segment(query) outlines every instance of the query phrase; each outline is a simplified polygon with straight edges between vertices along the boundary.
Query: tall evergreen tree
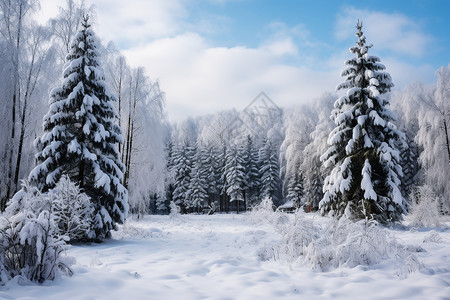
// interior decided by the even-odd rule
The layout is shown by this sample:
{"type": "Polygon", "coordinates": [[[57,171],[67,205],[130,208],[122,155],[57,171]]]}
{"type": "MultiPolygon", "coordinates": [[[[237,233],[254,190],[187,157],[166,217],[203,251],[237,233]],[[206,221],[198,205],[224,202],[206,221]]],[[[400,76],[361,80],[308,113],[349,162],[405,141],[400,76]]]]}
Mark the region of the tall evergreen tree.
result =
{"type": "Polygon", "coordinates": [[[226,168],[225,173],[227,185],[226,192],[229,196],[231,202],[235,202],[237,208],[237,212],[239,212],[240,202],[244,202],[244,190],[245,176],[242,155],[241,157],[241,152],[238,146],[234,145],[228,151],[226,157],[226,168]]]}
{"type": "Polygon", "coordinates": [[[301,173],[297,170],[296,170],[289,180],[288,185],[287,193],[288,193],[286,197],[288,201],[292,201],[294,205],[294,207],[299,208],[301,207],[304,194],[303,177],[301,173]]]}
{"type": "Polygon", "coordinates": [[[220,212],[227,211],[228,213],[229,207],[229,198],[226,191],[228,185],[226,176],[227,158],[227,153],[228,151],[227,146],[225,142],[223,142],[220,150],[217,157],[219,174],[220,174],[219,178],[218,179],[218,189],[220,194],[220,198],[219,205],[220,212]]]}
{"type": "Polygon", "coordinates": [[[378,57],[368,55],[368,51],[373,45],[366,45],[366,40],[362,30],[362,24],[358,20],[356,35],[358,39],[355,46],[349,49],[356,56],[346,62],[347,68],[341,74],[347,79],[336,88],[340,90],[348,90],[345,95],[336,100],[332,116],[336,126],[329,136],[328,140],[329,148],[321,158],[327,168],[332,170],[323,183],[324,196],[320,203],[320,207],[323,213],[332,211],[337,217],[349,212],[355,219],[372,218],[384,223],[400,220],[405,208],[405,203],[399,188],[402,171],[398,146],[404,144],[404,134],[397,129],[393,123],[395,117],[388,108],[389,102],[385,94],[393,87],[391,77],[385,70],[378,57]]]}
{"type": "Polygon", "coordinates": [[[44,118],[43,128],[45,132],[38,142],[40,150],[37,154],[37,166],[30,172],[29,180],[44,191],[54,187],[64,173],[90,197],[95,209],[94,218],[94,227],[91,235],[94,239],[101,240],[109,236],[111,230],[115,229],[117,222],[122,223],[125,219],[128,210],[127,191],[122,184],[124,167],[119,157],[118,145],[123,141],[121,128],[117,124],[118,116],[113,104],[116,99],[109,92],[105,83],[104,74],[99,62],[98,42],[89,24],[88,17],[84,17],[81,28],[71,45],[63,73],[63,79],[61,87],[53,89],[50,94],[50,110],[44,118]]]}
{"type": "Polygon", "coordinates": [[[197,146],[197,151],[194,158],[193,165],[191,172],[191,179],[189,184],[189,188],[187,192],[187,197],[190,208],[196,209],[200,213],[200,209],[206,206],[208,198],[208,192],[207,194],[208,185],[207,176],[208,166],[204,163],[203,159],[205,155],[204,147],[197,146]]]}
{"type": "Polygon", "coordinates": [[[257,149],[253,146],[253,141],[250,135],[247,136],[247,140],[243,154],[243,163],[245,179],[245,188],[244,190],[245,194],[244,196],[246,205],[249,206],[256,204],[258,196],[260,182],[259,178],[258,159],[258,154],[257,149]]]}
{"type": "Polygon", "coordinates": [[[206,147],[204,155],[203,162],[206,168],[207,186],[206,190],[209,196],[208,199],[208,205],[213,209],[219,208],[217,198],[220,193],[220,168],[217,150],[212,144],[206,147]]]}
{"type": "Polygon", "coordinates": [[[191,178],[192,162],[193,164],[192,147],[186,139],[185,142],[175,151],[174,156],[175,182],[175,188],[173,192],[173,200],[177,205],[181,207],[183,213],[186,212],[186,208],[190,207],[187,195],[189,189],[191,178]]]}
{"type": "Polygon", "coordinates": [[[278,152],[269,138],[263,143],[263,147],[260,149],[259,158],[260,171],[261,181],[260,192],[262,197],[268,197],[272,198],[273,203],[277,206],[281,205],[281,193],[282,185],[280,177],[280,168],[278,156],[278,152]]]}

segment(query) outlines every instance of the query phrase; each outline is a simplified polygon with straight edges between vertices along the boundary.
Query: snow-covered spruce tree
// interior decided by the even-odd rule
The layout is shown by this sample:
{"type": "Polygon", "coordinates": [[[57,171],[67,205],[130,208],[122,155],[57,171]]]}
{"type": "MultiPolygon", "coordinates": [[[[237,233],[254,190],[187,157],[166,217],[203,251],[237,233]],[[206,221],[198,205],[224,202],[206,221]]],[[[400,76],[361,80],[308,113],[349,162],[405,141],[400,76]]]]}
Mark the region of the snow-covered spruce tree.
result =
{"type": "Polygon", "coordinates": [[[295,172],[291,177],[289,180],[288,184],[287,193],[288,193],[286,197],[288,201],[292,201],[294,205],[294,207],[299,208],[300,208],[304,194],[303,180],[303,176],[302,175],[299,171],[295,171],[295,172]]]}
{"type": "Polygon", "coordinates": [[[52,90],[50,94],[50,110],[44,118],[43,128],[45,132],[39,141],[42,150],[37,153],[37,166],[30,172],[29,180],[45,192],[54,187],[64,173],[89,196],[94,207],[92,235],[94,240],[102,240],[110,235],[110,231],[116,228],[116,223],[124,221],[128,210],[127,191],[122,184],[124,167],[119,157],[118,144],[123,141],[121,129],[117,124],[118,116],[113,105],[115,97],[109,93],[105,81],[103,71],[99,64],[98,42],[88,21],[88,17],[84,17],[80,31],[76,35],[69,52],[63,74],[62,86],[52,90]]]}
{"type": "Polygon", "coordinates": [[[63,175],[55,187],[48,192],[48,196],[51,202],[51,213],[53,214],[57,228],[56,232],[62,236],[66,236],[69,238],[71,243],[85,241],[89,240],[89,236],[93,220],[92,216],[93,210],[93,206],[88,196],[80,191],[79,187],[71,181],[67,175],[63,175]]]}
{"type": "Polygon", "coordinates": [[[257,149],[253,146],[253,141],[250,135],[248,135],[244,151],[243,152],[243,162],[245,178],[245,187],[244,192],[245,204],[248,206],[252,206],[257,204],[258,196],[259,184],[260,186],[258,163],[258,154],[257,149]]]}
{"type": "Polygon", "coordinates": [[[218,159],[218,155],[217,150],[214,145],[208,145],[205,150],[203,159],[203,163],[206,168],[206,179],[207,183],[206,190],[208,194],[208,205],[211,209],[213,214],[216,208],[219,208],[218,198],[220,193],[219,180],[220,182],[220,173],[218,159]]]}
{"type": "Polygon", "coordinates": [[[187,197],[187,193],[189,189],[191,179],[192,161],[192,152],[193,147],[190,146],[188,140],[185,140],[183,144],[178,147],[174,153],[174,158],[175,180],[174,184],[175,188],[173,192],[173,200],[176,205],[180,206],[182,214],[183,212],[184,214],[189,206],[189,202],[187,197]]]}
{"type": "Polygon", "coordinates": [[[395,117],[388,108],[389,102],[385,95],[393,86],[390,75],[385,70],[385,66],[379,63],[380,59],[374,56],[369,56],[368,51],[373,45],[367,45],[362,30],[362,23],[358,21],[356,35],[358,39],[356,46],[349,49],[356,56],[346,62],[347,68],[342,72],[342,76],[346,78],[345,82],[337,86],[337,90],[348,90],[345,95],[336,100],[331,116],[336,125],[330,134],[328,140],[329,148],[321,158],[327,168],[332,170],[323,183],[324,196],[320,203],[320,208],[323,213],[329,212],[338,217],[348,213],[355,219],[374,219],[382,223],[386,223],[400,220],[405,208],[405,202],[399,189],[402,172],[398,147],[404,144],[404,134],[397,129],[393,123],[395,117]]]}
{"type": "Polygon", "coordinates": [[[204,148],[198,146],[197,151],[194,158],[193,166],[191,172],[191,179],[189,184],[189,188],[187,192],[187,197],[189,200],[189,206],[192,208],[197,210],[197,212],[200,212],[202,208],[206,206],[208,198],[207,187],[208,189],[207,174],[207,165],[205,165],[203,161],[204,153],[204,148]]]}
{"type": "Polygon", "coordinates": [[[263,144],[262,148],[260,149],[259,156],[260,173],[261,179],[260,191],[262,198],[271,198],[274,205],[278,206],[282,204],[281,201],[281,191],[282,185],[280,177],[280,167],[278,157],[278,152],[269,138],[263,144]]]}
{"type": "Polygon", "coordinates": [[[219,197],[219,208],[220,212],[226,211],[228,214],[229,208],[229,198],[227,192],[227,186],[228,186],[226,174],[228,148],[225,142],[222,142],[217,156],[219,177],[218,178],[218,189],[220,194],[219,197]]]}
{"type": "Polygon", "coordinates": [[[237,213],[239,213],[241,203],[239,202],[244,202],[244,194],[245,172],[241,153],[241,149],[236,145],[234,145],[227,150],[225,173],[227,185],[226,192],[230,198],[230,202],[234,202],[236,206],[237,213]]]}
{"type": "Polygon", "coordinates": [[[166,155],[166,159],[165,182],[165,199],[160,201],[158,204],[158,211],[161,212],[165,212],[165,211],[169,212],[169,205],[173,199],[173,195],[175,187],[175,163],[174,161],[175,149],[171,140],[167,144],[165,149],[166,155]]]}

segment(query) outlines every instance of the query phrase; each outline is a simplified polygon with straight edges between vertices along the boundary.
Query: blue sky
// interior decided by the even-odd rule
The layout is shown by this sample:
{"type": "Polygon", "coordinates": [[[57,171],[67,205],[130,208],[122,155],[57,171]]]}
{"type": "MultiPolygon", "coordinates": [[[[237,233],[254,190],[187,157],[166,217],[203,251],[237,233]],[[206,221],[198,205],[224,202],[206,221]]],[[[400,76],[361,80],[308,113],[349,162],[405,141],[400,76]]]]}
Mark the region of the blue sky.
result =
{"type": "MultiPolygon", "coordinates": [[[[93,28],[104,42],[111,40],[123,51],[132,66],[143,65],[152,79],[159,81],[166,95],[168,113],[171,121],[231,108],[242,109],[261,91],[265,91],[279,106],[290,106],[312,101],[325,92],[332,92],[341,80],[339,74],[345,68],[344,61],[352,56],[347,49],[355,44],[355,22],[359,17],[363,22],[367,41],[374,45],[370,53],[380,57],[392,76],[397,88],[403,88],[417,81],[431,83],[435,81],[434,73],[439,67],[450,63],[450,52],[449,21],[450,1],[423,0],[397,1],[374,0],[370,1],[310,1],[218,0],[85,0],[89,4],[94,4],[97,12],[97,23],[93,28]]],[[[42,19],[48,18],[55,14],[62,0],[42,0],[42,19]]]]}
{"type": "MultiPolygon", "coordinates": [[[[338,39],[334,30],[336,26],[338,15],[343,14],[347,8],[377,12],[381,12],[391,15],[402,15],[408,18],[418,26],[414,30],[430,38],[430,42],[427,48],[427,55],[418,57],[404,56],[398,58],[413,62],[428,63],[437,68],[450,62],[450,20],[449,16],[450,8],[450,1],[442,0],[426,0],[369,1],[365,0],[353,1],[327,1],[323,0],[305,1],[286,0],[282,1],[269,1],[248,0],[244,1],[205,1],[192,4],[191,9],[193,20],[200,14],[219,16],[222,24],[217,31],[206,33],[209,39],[219,46],[232,47],[236,45],[244,45],[248,47],[257,47],[271,31],[270,23],[283,23],[288,27],[303,26],[308,32],[311,39],[325,43],[330,47],[339,48],[348,48],[354,41],[354,35],[347,36],[343,39],[338,39]]],[[[390,54],[399,55],[395,52],[390,54]]],[[[370,36],[367,37],[370,43],[370,36]]]]}

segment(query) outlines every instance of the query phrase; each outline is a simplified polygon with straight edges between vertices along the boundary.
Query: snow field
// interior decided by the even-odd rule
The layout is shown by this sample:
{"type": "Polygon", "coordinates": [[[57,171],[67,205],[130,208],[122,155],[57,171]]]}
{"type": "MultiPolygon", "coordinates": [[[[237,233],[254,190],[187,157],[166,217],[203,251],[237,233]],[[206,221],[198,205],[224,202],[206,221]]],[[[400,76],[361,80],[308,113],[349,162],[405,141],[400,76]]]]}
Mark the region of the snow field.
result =
{"type": "MultiPolygon", "coordinates": [[[[308,267],[278,259],[262,259],[260,251],[281,244],[281,236],[270,221],[265,224],[256,224],[251,215],[215,215],[211,216],[195,215],[177,215],[173,216],[147,216],[138,221],[130,220],[115,233],[112,239],[100,244],[70,246],[67,254],[76,258],[77,262],[73,267],[75,273],[71,278],[61,277],[53,282],[49,281],[41,285],[20,282],[16,280],[0,288],[0,299],[203,299],[362,299],[450,299],[450,233],[448,229],[439,231],[421,230],[389,230],[401,244],[422,251],[416,253],[423,266],[422,270],[413,272],[407,276],[399,276],[394,260],[389,259],[373,266],[360,266],[353,268],[337,268],[327,272],[315,271],[308,267]]],[[[306,218],[312,218],[320,225],[328,220],[309,213],[306,218]]]]}

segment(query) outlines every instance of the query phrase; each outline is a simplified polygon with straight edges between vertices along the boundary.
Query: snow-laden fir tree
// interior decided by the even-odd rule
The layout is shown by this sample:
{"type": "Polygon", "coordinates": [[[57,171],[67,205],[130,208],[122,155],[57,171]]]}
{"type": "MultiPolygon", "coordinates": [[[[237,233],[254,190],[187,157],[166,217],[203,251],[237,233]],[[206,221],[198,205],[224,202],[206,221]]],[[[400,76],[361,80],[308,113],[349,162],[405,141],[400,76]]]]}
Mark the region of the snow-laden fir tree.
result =
{"type": "Polygon", "coordinates": [[[321,158],[327,168],[332,170],[323,183],[324,196],[320,203],[322,213],[331,212],[336,216],[341,216],[345,213],[356,219],[374,219],[384,223],[398,221],[405,210],[405,203],[399,188],[402,171],[400,164],[400,154],[398,148],[404,144],[404,134],[397,129],[393,123],[395,117],[388,108],[389,102],[385,94],[393,87],[390,75],[384,71],[385,67],[376,56],[369,56],[368,51],[373,45],[366,44],[366,40],[362,30],[362,23],[358,21],[356,35],[358,39],[355,46],[349,49],[356,56],[346,62],[347,68],[341,74],[347,80],[338,86],[336,90],[347,90],[346,94],[336,101],[331,116],[336,126],[329,136],[328,140],[329,148],[321,158]]]}
{"type": "Polygon", "coordinates": [[[281,193],[282,185],[280,177],[280,168],[278,156],[278,152],[271,140],[267,139],[263,144],[263,145],[259,152],[259,158],[260,174],[261,178],[260,183],[260,193],[262,198],[268,197],[272,199],[274,205],[278,206],[282,204],[281,201],[281,193]]]}
{"type": "Polygon", "coordinates": [[[301,173],[297,170],[296,170],[289,180],[288,185],[287,191],[287,195],[286,197],[288,201],[292,201],[294,207],[296,208],[300,208],[304,194],[303,177],[301,173]]]}
{"type": "Polygon", "coordinates": [[[208,206],[212,208],[218,208],[218,203],[217,198],[220,193],[220,188],[219,184],[220,178],[220,169],[217,150],[213,145],[208,145],[205,149],[204,154],[203,163],[206,167],[206,174],[207,186],[206,190],[208,194],[208,206]]]}
{"type": "Polygon", "coordinates": [[[228,212],[229,206],[229,198],[226,191],[228,186],[227,181],[226,175],[227,159],[226,160],[228,150],[225,142],[223,141],[218,152],[217,156],[218,168],[219,172],[218,183],[218,189],[220,194],[219,199],[219,209],[221,212],[226,211],[228,212]]]}
{"type": "Polygon", "coordinates": [[[227,185],[226,192],[229,196],[231,202],[235,202],[237,209],[238,214],[239,212],[240,206],[244,201],[245,170],[243,164],[242,151],[237,145],[233,145],[235,146],[230,147],[226,155],[226,162],[225,173],[227,185]]]}
{"type": "Polygon", "coordinates": [[[40,150],[36,155],[37,165],[30,174],[29,180],[45,192],[54,187],[63,174],[67,174],[71,180],[79,186],[81,190],[89,196],[94,207],[94,223],[91,236],[97,240],[101,240],[109,236],[111,230],[116,229],[116,223],[122,223],[125,219],[128,210],[127,191],[122,184],[124,167],[119,157],[118,145],[123,141],[121,129],[117,123],[118,117],[113,104],[115,97],[110,94],[106,85],[103,70],[100,65],[98,48],[99,44],[92,30],[87,17],[85,17],[80,30],[71,45],[63,73],[63,78],[61,86],[52,90],[50,94],[50,108],[44,119],[43,127],[45,132],[38,142],[40,150]]]}
{"type": "Polygon", "coordinates": [[[245,204],[249,206],[255,205],[257,204],[258,192],[260,183],[259,180],[258,157],[257,149],[253,146],[253,141],[250,135],[248,135],[245,147],[242,155],[243,159],[244,172],[245,176],[245,187],[244,192],[245,204]]]}
{"type": "Polygon", "coordinates": [[[158,211],[169,211],[169,205],[173,200],[173,194],[175,187],[175,164],[174,160],[175,150],[172,141],[169,141],[166,146],[165,150],[166,154],[166,159],[165,182],[165,199],[159,203],[158,207],[158,211]]]}
{"type": "Polygon", "coordinates": [[[206,206],[208,198],[207,187],[208,189],[207,172],[208,170],[206,165],[203,160],[205,154],[203,153],[205,152],[203,148],[199,146],[195,155],[193,165],[191,172],[191,179],[189,184],[189,188],[187,192],[187,199],[189,199],[189,207],[197,210],[197,212],[200,212],[202,208],[206,206]]]}
{"type": "Polygon", "coordinates": [[[179,147],[174,153],[175,184],[175,188],[173,192],[173,200],[176,205],[180,206],[182,212],[185,213],[187,207],[189,207],[189,202],[187,196],[188,191],[190,186],[192,165],[193,155],[193,147],[189,144],[188,140],[184,140],[186,141],[181,145],[179,147]]]}

